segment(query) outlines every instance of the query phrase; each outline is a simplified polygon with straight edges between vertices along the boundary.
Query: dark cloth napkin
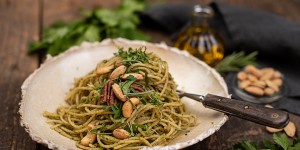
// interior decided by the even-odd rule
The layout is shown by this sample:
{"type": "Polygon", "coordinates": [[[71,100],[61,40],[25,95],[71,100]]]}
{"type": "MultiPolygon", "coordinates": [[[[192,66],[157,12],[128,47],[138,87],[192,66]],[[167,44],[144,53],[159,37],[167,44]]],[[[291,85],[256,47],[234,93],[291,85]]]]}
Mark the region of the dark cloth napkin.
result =
{"type": "MultiPolygon", "coordinates": [[[[289,20],[273,14],[258,10],[227,5],[222,3],[210,3],[215,13],[213,18],[211,24],[218,32],[221,36],[224,42],[226,54],[242,50],[249,53],[255,51],[259,51],[258,60],[259,67],[272,67],[283,73],[284,77],[285,90],[284,95],[286,95],[277,102],[271,103],[274,107],[286,110],[296,114],[300,115],[300,24],[293,22],[289,20]]],[[[187,25],[190,19],[193,8],[193,4],[165,4],[151,7],[142,13],[141,17],[143,24],[150,28],[154,28],[171,35],[175,39],[177,34],[187,25]]]]}

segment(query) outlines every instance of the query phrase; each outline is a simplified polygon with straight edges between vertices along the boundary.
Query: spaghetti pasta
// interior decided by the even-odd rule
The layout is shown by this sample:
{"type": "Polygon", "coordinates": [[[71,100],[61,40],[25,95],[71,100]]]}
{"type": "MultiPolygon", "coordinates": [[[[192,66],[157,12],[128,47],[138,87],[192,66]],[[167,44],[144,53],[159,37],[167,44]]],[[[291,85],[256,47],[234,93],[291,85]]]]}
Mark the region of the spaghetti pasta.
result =
{"type": "Polygon", "coordinates": [[[83,149],[140,149],[147,146],[165,145],[184,131],[190,127],[195,125],[196,121],[195,115],[185,113],[184,106],[176,92],[176,85],[169,71],[168,64],[153,53],[146,53],[145,47],[135,49],[130,48],[126,51],[120,48],[118,53],[113,57],[97,64],[97,68],[81,78],[75,80],[74,86],[67,95],[65,100],[70,105],[57,108],[56,112],[52,113],[45,111],[43,115],[48,118],[47,122],[51,124],[51,128],[66,137],[76,141],[76,147],[83,149]]]}

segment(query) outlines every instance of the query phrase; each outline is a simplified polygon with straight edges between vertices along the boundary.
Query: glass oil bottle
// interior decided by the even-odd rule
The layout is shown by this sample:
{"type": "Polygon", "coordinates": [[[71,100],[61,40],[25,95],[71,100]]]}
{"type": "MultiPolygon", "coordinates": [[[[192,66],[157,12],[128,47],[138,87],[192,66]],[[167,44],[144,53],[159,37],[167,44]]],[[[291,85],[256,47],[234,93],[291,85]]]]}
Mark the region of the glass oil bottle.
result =
{"type": "Polygon", "coordinates": [[[190,24],[187,28],[180,33],[176,41],[174,46],[182,50],[185,50],[189,52],[189,53],[205,62],[210,66],[214,66],[222,59],[224,55],[224,47],[222,41],[220,37],[217,33],[210,25],[210,21],[213,15],[213,10],[209,7],[204,7],[199,5],[195,5],[193,10],[192,17],[190,24]]]}

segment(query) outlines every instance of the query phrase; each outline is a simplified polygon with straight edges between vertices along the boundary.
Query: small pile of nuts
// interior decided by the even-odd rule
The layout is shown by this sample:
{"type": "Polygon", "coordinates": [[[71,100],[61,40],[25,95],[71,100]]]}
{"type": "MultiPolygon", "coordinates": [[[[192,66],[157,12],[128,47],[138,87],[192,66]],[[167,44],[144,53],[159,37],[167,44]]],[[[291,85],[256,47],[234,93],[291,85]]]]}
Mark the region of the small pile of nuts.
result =
{"type": "Polygon", "coordinates": [[[272,68],[265,68],[259,69],[252,65],[247,65],[244,70],[239,72],[237,75],[238,80],[240,81],[239,84],[239,88],[240,88],[253,95],[260,96],[266,95],[267,96],[273,95],[275,93],[279,92],[280,88],[283,83],[282,78],[282,76],[280,72],[272,68]]]}
{"type": "MultiPolygon", "coordinates": [[[[266,130],[271,133],[275,133],[283,131],[290,137],[294,137],[296,133],[296,128],[295,124],[291,121],[290,121],[287,126],[286,126],[282,129],[278,129],[270,127],[268,127],[267,125],[266,130]]],[[[270,105],[266,105],[265,107],[272,108],[274,108],[270,105]]]]}

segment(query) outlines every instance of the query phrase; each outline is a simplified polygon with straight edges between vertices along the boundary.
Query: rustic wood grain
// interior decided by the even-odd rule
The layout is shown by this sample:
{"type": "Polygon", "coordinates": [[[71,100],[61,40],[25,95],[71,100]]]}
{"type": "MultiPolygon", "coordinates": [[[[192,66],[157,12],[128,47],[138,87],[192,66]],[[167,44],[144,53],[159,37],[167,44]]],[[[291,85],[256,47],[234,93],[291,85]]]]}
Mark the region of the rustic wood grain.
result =
{"type": "MultiPolygon", "coordinates": [[[[214,134],[200,142],[194,145],[187,148],[185,149],[190,150],[206,149],[213,150],[224,150],[241,141],[252,141],[261,142],[264,140],[272,140],[273,138],[272,139],[273,134],[267,132],[264,126],[238,118],[233,116],[229,116],[229,120],[221,127],[221,129],[214,134]]],[[[296,137],[300,137],[300,130],[299,132],[300,124],[300,117],[292,114],[290,114],[290,120],[295,123],[296,127],[297,125],[296,137]]],[[[283,131],[278,133],[279,134],[285,133],[283,131]]]]}
{"type": "Polygon", "coordinates": [[[101,7],[109,8],[113,8],[119,4],[121,0],[70,0],[43,0],[43,7],[44,5],[43,14],[43,25],[46,27],[59,20],[60,21],[68,21],[80,18],[81,16],[80,10],[83,9],[93,9],[101,7]]]}
{"type": "Polygon", "coordinates": [[[0,75],[0,121],[0,149],[35,149],[36,145],[25,131],[20,125],[19,120],[19,115],[17,114],[19,107],[18,102],[19,104],[21,98],[20,94],[21,92],[20,88],[23,81],[38,65],[36,56],[27,56],[27,45],[29,41],[36,40],[38,39],[39,31],[39,0],[7,0],[5,1],[1,1],[0,6],[0,30],[1,34],[0,47],[0,58],[1,62],[0,67],[1,72],[0,75]]]}

